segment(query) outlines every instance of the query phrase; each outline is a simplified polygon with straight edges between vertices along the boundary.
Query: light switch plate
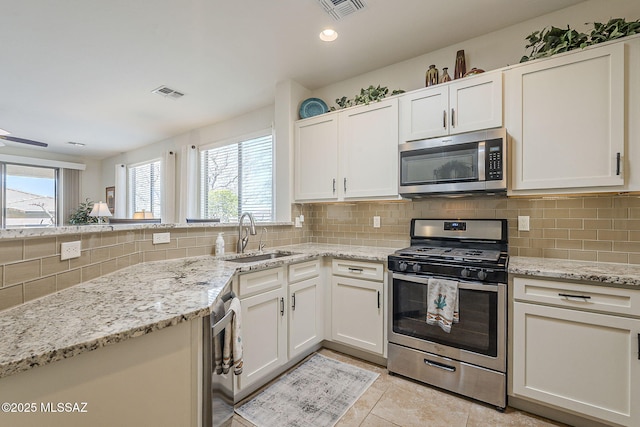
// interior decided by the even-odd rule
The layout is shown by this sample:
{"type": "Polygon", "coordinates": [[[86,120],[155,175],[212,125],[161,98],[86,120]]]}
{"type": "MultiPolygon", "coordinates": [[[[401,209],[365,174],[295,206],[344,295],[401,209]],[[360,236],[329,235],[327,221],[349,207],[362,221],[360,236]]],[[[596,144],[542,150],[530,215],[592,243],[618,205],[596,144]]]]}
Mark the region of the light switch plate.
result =
{"type": "Polygon", "coordinates": [[[81,256],[81,241],[73,241],[71,242],[65,242],[61,243],[60,260],[65,260],[70,259],[77,258],[81,256]]]}
{"type": "Polygon", "coordinates": [[[530,231],[530,217],[528,216],[518,216],[518,230],[521,231],[530,231]]]}
{"type": "Polygon", "coordinates": [[[373,228],[380,228],[381,224],[380,216],[374,216],[373,219],[373,228]]]}
{"type": "Polygon", "coordinates": [[[153,244],[158,244],[169,243],[170,241],[170,234],[171,233],[168,232],[164,233],[153,233],[153,244]]]}

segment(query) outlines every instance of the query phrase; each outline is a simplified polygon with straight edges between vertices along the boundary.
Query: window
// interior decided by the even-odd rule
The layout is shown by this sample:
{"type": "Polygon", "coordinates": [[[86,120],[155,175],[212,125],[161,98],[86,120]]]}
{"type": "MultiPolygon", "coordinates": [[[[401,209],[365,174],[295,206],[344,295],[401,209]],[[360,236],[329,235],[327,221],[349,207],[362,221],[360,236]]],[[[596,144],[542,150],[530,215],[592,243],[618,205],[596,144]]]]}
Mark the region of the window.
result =
{"type": "Polygon", "coordinates": [[[273,221],[274,215],[273,154],[273,143],[272,134],[202,151],[200,162],[201,170],[200,197],[201,218],[219,218],[221,222],[237,222],[243,211],[252,213],[256,221],[266,222],[273,221]]]}
{"type": "Polygon", "coordinates": [[[2,222],[3,228],[57,226],[57,219],[58,203],[57,190],[59,169],[55,168],[6,163],[0,163],[2,200],[2,222]]]}
{"type": "Polygon", "coordinates": [[[148,163],[132,166],[128,168],[129,202],[129,217],[133,217],[133,213],[144,211],[153,213],[154,217],[161,218],[161,193],[160,160],[156,160],[148,163]]]}

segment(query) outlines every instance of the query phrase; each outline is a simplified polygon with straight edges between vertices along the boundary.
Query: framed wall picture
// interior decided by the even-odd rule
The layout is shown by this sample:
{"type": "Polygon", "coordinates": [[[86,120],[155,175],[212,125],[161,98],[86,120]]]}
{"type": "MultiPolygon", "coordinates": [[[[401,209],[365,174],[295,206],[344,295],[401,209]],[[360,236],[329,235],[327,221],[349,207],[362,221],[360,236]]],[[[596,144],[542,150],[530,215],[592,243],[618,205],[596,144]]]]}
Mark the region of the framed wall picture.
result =
{"type": "Polygon", "coordinates": [[[116,187],[112,186],[110,187],[106,187],[106,197],[105,197],[108,208],[112,215],[114,214],[115,206],[115,188],[116,187]]]}

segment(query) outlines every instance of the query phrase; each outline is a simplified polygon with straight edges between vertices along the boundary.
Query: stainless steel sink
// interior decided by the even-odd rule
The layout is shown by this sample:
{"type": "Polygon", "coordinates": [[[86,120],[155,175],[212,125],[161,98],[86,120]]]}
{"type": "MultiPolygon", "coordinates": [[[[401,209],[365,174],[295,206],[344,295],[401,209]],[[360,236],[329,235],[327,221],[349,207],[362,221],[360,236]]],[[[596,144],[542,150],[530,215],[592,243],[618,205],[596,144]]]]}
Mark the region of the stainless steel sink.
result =
{"type": "Polygon", "coordinates": [[[248,263],[273,259],[275,259],[288,256],[297,255],[297,253],[281,251],[276,252],[261,254],[244,256],[240,256],[236,258],[227,259],[226,261],[240,263],[248,263]]]}

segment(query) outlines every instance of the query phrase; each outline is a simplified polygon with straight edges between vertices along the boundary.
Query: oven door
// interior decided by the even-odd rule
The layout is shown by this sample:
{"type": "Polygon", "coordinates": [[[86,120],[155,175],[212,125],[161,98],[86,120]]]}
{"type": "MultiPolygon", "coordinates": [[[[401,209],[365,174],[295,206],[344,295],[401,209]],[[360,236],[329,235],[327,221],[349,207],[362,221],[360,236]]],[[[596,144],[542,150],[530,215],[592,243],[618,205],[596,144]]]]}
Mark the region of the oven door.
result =
{"type": "Polygon", "coordinates": [[[452,324],[451,333],[446,333],[437,325],[430,325],[426,323],[427,305],[427,285],[430,275],[408,275],[396,273],[390,273],[392,283],[389,308],[389,342],[397,344],[506,373],[506,284],[486,284],[481,282],[459,281],[458,289],[459,301],[459,323],[452,324]]]}

